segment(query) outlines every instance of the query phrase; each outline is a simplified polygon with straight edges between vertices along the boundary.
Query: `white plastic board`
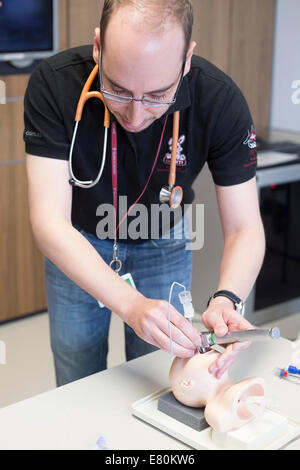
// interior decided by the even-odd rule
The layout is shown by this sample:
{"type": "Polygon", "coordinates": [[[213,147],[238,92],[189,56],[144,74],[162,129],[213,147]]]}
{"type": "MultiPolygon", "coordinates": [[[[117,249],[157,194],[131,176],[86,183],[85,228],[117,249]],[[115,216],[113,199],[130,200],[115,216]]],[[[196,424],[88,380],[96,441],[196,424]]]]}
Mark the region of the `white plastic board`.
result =
{"type": "MultiPolygon", "coordinates": [[[[137,417],[186,444],[194,449],[205,450],[224,450],[224,447],[213,442],[212,437],[212,428],[208,428],[202,431],[197,431],[167,415],[157,409],[157,401],[160,396],[170,391],[170,387],[164,389],[149,395],[142,399],[137,401],[132,404],[132,414],[137,417]]],[[[287,418],[288,423],[287,432],[264,447],[263,450],[276,450],[287,443],[295,437],[300,434],[300,425],[287,418]]],[[[279,414],[272,411],[267,410],[268,413],[279,414]]]]}

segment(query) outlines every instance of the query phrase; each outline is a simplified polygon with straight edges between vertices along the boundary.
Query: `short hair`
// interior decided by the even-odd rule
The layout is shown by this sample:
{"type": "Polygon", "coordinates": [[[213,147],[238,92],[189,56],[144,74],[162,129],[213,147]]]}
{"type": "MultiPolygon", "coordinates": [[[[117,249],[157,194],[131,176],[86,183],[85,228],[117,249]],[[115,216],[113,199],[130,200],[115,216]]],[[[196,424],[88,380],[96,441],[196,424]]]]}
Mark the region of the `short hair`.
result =
{"type": "Polygon", "coordinates": [[[103,49],[105,42],[105,35],[110,19],[114,12],[125,6],[131,6],[137,9],[146,20],[150,19],[151,22],[157,26],[161,27],[170,19],[175,20],[178,24],[182,25],[185,40],[184,57],[186,56],[191,39],[194,19],[193,12],[193,8],[190,0],[105,0],[100,21],[101,38],[101,42],[103,49]]]}

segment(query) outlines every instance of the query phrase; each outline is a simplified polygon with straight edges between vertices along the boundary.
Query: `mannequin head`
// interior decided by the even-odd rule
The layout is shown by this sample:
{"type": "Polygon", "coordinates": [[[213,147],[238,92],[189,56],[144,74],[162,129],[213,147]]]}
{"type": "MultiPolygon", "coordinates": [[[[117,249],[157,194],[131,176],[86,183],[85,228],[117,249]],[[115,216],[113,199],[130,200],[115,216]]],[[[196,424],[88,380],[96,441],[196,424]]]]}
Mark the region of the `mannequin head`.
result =
{"type": "Polygon", "coordinates": [[[205,418],[209,425],[220,432],[226,432],[240,427],[259,415],[264,410],[265,384],[262,378],[250,378],[234,384],[229,379],[227,371],[220,379],[216,379],[208,370],[210,364],[215,361],[219,353],[212,350],[204,354],[199,353],[188,359],[175,358],[170,369],[170,383],[173,394],[178,401],[187,406],[194,407],[205,407],[205,418]]]}
{"type": "Polygon", "coordinates": [[[187,406],[196,407],[204,407],[208,401],[214,397],[220,389],[231,384],[229,383],[228,372],[225,372],[219,380],[209,373],[208,369],[211,363],[215,360],[218,353],[212,350],[204,354],[197,353],[191,358],[185,359],[175,358],[172,364],[169,375],[171,387],[174,395],[176,399],[187,406]]]}

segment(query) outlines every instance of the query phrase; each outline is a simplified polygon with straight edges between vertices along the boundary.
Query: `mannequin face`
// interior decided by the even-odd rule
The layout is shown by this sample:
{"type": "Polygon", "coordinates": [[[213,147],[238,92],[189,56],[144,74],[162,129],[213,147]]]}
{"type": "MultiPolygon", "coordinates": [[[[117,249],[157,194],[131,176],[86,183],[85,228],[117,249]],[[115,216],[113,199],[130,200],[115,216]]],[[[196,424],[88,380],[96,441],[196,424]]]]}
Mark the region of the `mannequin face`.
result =
{"type": "Polygon", "coordinates": [[[214,351],[210,351],[204,354],[197,353],[191,358],[185,359],[175,358],[171,367],[169,377],[172,390],[176,399],[187,406],[196,407],[200,407],[205,406],[207,402],[215,396],[221,389],[230,384],[227,371],[219,380],[208,372],[209,365],[216,360],[218,353],[214,351]]]}
{"type": "Polygon", "coordinates": [[[210,364],[215,361],[219,353],[213,350],[203,354],[198,353],[194,357],[187,359],[175,358],[172,364],[169,375],[171,388],[176,399],[184,405],[192,407],[205,407],[205,416],[206,420],[211,427],[221,432],[227,432],[240,427],[247,423],[262,413],[264,409],[265,383],[263,379],[259,378],[249,378],[237,383],[233,384],[229,380],[227,371],[219,380],[208,372],[210,364]]]}

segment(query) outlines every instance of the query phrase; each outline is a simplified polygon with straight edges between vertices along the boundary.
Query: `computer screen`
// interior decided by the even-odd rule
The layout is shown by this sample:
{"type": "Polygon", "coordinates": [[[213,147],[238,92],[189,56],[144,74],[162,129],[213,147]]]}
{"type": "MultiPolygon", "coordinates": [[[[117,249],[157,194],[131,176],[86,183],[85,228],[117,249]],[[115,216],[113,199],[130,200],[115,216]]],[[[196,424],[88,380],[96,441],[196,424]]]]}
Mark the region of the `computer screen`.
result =
{"type": "Polygon", "coordinates": [[[54,23],[53,19],[54,11],[54,0],[0,0],[0,54],[9,54],[22,52],[26,53],[42,51],[54,51],[54,23]]]}

